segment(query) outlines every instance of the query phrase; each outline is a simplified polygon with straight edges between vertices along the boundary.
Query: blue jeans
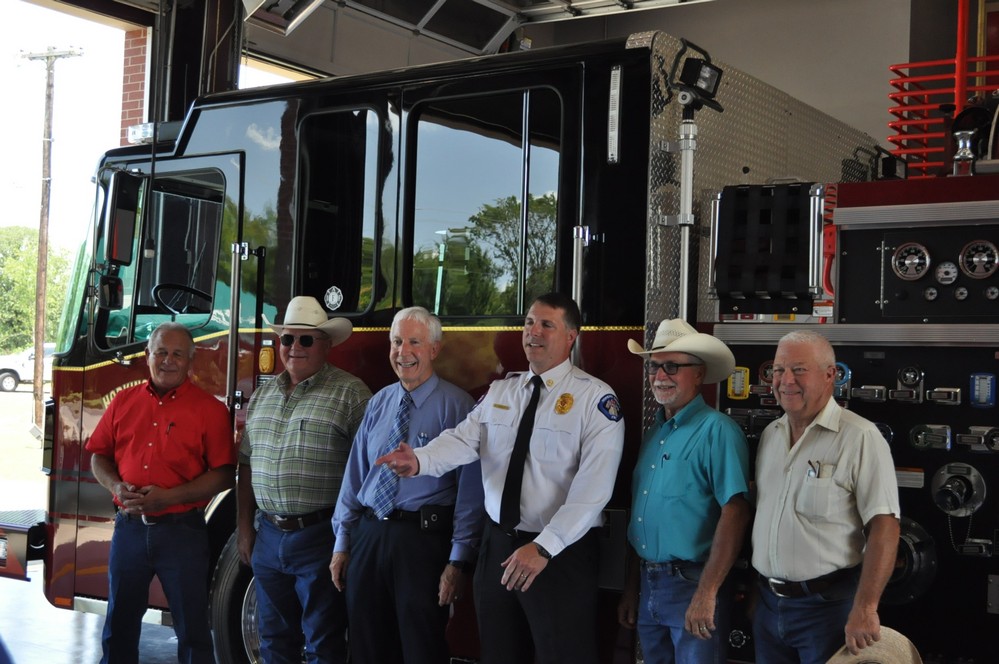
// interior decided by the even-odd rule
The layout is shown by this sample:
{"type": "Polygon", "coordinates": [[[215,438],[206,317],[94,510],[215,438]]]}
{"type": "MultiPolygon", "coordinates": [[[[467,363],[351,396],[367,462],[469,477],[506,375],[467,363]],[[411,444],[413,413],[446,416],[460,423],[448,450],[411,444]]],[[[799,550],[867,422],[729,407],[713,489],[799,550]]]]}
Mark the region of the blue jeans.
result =
{"type": "Polygon", "coordinates": [[[853,602],[854,592],[842,593],[828,599],[818,594],[797,598],[780,598],[761,582],[760,599],[756,607],[753,626],[756,661],[772,664],[824,664],[845,642],[845,627],[853,602]]]}
{"type": "Polygon", "coordinates": [[[344,597],[333,585],[329,567],[334,541],[331,523],[323,522],[295,531],[282,531],[265,519],[259,519],[260,525],[252,555],[252,566],[256,591],[261,655],[266,664],[301,664],[303,649],[308,663],[337,664],[346,662],[346,640],[347,618],[344,597]]]}
{"type": "Polygon", "coordinates": [[[685,630],[685,615],[696,590],[703,566],[675,567],[670,563],[651,563],[641,562],[640,587],[637,629],[645,664],[725,664],[727,657],[728,635],[733,598],[731,582],[724,583],[718,593],[714,620],[716,628],[709,640],[697,639],[685,630]]]}
{"type": "Polygon", "coordinates": [[[209,545],[203,513],[195,510],[167,521],[146,526],[140,518],[120,513],[116,517],[108,565],[109,597],[102,637],[103,655],[101,664],[136,664],[139,660],[139,643],[142,617],[148,606],[149,585],[154,575],[158,577],[166,595],[178,640],[177,661],[187,664],[215,663],[208,614],[208,577],[209,545]]]}

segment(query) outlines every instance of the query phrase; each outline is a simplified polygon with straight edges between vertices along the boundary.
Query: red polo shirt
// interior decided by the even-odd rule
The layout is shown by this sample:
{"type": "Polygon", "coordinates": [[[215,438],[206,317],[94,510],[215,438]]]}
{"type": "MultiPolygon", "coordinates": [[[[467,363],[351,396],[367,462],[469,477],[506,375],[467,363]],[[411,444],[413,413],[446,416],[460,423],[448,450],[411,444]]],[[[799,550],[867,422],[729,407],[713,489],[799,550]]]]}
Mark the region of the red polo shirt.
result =
{"type": "MultiPolygon", "coordinates": [[[[237,456],[227,408],[221,401],[186,380],[178,387],[160,398],[149,382],[124,390],[114,397],[87,443],[85,448],[90,452],[113,458],[122,480],[138,487],[153,485],[169,489],[193,480],[209,470],[236,464],[237,456]]],[[[207,501],[175,505],[165,512],[182,512],[207,505],[207,501]]]]}

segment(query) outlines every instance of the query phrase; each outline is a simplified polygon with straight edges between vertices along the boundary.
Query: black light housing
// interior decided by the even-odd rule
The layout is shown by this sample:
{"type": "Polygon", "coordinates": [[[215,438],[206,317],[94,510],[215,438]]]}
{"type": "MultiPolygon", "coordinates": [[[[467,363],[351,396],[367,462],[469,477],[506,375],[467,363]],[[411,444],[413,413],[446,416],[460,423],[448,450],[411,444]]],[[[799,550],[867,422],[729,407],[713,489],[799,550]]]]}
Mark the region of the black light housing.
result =
{"type": "Polygon", "coordinates": [[[722,70],[707,60],[696,58],[687,58],[684,62],[678,79],[681,84],[697,90],[702,98],[709,99],[715,99],[722,75],[722,70]]]}

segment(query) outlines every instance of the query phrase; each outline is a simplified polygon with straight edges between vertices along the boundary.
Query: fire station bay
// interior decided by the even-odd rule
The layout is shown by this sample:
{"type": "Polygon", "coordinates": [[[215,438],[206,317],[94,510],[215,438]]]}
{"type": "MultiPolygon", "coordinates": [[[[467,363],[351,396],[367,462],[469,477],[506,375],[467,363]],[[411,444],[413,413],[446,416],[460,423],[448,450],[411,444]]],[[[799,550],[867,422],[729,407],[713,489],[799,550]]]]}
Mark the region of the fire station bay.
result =
{"type": "MultiPolygon", "coordinates": [[[[466,394],[473,426],[452,422],[481,463],[480,521],[465,561],[443,556],[429,583],[440,594],[440,639],[447,656],[424,660],[400,613],[386,619],[402,661],[470,663],[847,662],[991,664],[999,615],[999,3],[977,0],[802,3],[798,0],[279,0],[16,0],[121,29],[125,55],[121,142],[93,156],[92,193],[76,205],[89,225],[70,274],[59,326],[44,336],[56,349],[31,469],[16,478],[44,484],[44,502],[0,513],[0,663],[118,661],[110,626],[115,549],[123,522],[153,537],[158,516],[135,517],[97,481],[90,443],[115,398],[151,380],[153,331],[164,322],[185,327],[195,342],[186,380],[224,405],[234,446],[251,430],[257,396],[286,384],[289,347],[313,346],[314,336],[282,333],[304,297],[319,304],[323,327],[351,330],[329,346],[326,362],[360,379],[374,394],[408,385],[389,355],[395,313],[416,305],[435,315],[444,330],[433,371],[466,394]],[[521,513],[542,513],[510,527],[499,506],[522,410],[527,450],[521,513]],[[534,330],[534,313],[551,310],[574,378],[601,389],[602,399],[556,383],[538,352],[558,332],[534,330]],[[556,392],[546,407],[526,406],[535,372],[556,392]],[[523,655],[493,636],[502,620],[516,626],[523,655]],[[248,68],[277,73],[284,82],[247,86],[248,68]],[[576,302],[579,321],[545,297],[554,291],[576,302]],[[502,447],[493,418],[509,420],[509,447],[502,447]],[[514,551],[501,567],[493,556],[502,545],[514,551]],[[564,654],[583,642],[587,660],[564,654]]],[[[224,489],[193,513],[207,527],[206,615],[214,660],[226,664],[272,660],[274,602],[241,554],[239,485],[224,489]]],[[[170,662],[186,653],[191,618],[170,610],[173,584],[152,578],[137,661],[170,662]]],[[[362,526],[457,532],[454,492],[437,511],[375,511],[357,486],[362,526]]],[[[256,523],[326,527],[344,497],[335,478],[338,501],[310,514],[259,512],[256,523]]],[[[351,593],[374,583],[354,550],[346,594],[328,585],[348,614],[364,605],[351,593]]],[[[420,434],[408,440],[432,470],[457,446],[420,434]]],[[[370,661],[353,626],[338,634],[354,664],[370,661]]],[[[295,659],[320,662],[306,614],[295,659]]]]}

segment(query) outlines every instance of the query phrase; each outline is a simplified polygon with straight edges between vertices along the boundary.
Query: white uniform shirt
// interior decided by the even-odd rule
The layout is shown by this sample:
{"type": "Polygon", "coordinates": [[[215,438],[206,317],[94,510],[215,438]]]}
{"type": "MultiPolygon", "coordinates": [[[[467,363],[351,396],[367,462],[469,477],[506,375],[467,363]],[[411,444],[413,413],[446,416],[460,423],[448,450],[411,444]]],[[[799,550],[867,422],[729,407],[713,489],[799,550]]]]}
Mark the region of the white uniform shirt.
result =
{"type": "MultiPolygon", "coordinates": [[[[520,530],[541,533],[536,542],[555,555],[577,540],[591,528],[602,525],[602,511],[612,494],[623,448],[624,426],[617,397],[608,385],[577,368],[567,360],[541,375],[544,383],[539,400],[522,487],[520,530]]],[[[420,474],[439,476],[455,467],[481,458],[486,510],[493,522],[499,522],[501,497],[521,415],[531,396],[531,371],[512,375],[492,383],[488,392],[463,422],[437,437],[426,446],[415,450],[420,466],[420,474]]]]}
{"type": "Polygon", "coordinates": [[[854,566],[862,561],[865,544],[864,527],[874,516],[885,514],[900,515],[897,481],[889,446],[874,424],[830,400],[794,446],[790,448],[790,428],[785,415],[764,429],[759,445],[756,466],[757,508],[752,535],[753,565],[762,576],[794,581],[809,580],[837,570],[854,566]]]}

